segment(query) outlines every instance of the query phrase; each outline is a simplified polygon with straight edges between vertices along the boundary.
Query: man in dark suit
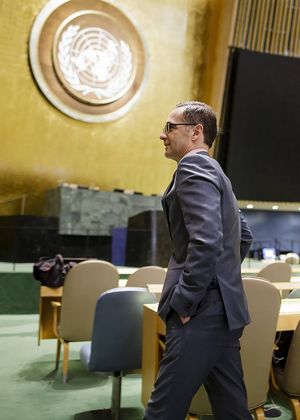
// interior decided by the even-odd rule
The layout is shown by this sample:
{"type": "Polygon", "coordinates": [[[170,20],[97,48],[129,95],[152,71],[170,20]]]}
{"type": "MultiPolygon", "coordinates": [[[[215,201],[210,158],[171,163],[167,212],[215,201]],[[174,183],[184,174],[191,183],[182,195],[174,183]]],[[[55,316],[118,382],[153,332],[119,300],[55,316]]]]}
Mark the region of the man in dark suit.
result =
{"type": "Polygon", "coordinates": [[[198,102],[179,103],[170,114],[160,137],[164,144],[166,157],[177,161],[178,165],[172,181],[164,194],[162,202],[174,248],[174,252],[170,260],[158,311],[160,316],[166,323],[166,348],[161,362],[158,376],[145,413],[145,420],[184,420],[193,396],[203,383],[207,391],[214,415],[215,420],[248,420],[252,419],[247,407],[247,401],[240,356],[240,346],[239,342],[244,326],[250,322],[246,301],[241,279],[241,263],[248,251],[252,241],[252,235],[238,208],[231,184],[216,160],[209,156],[208,151],[212,145],[217,133],[217,123],[215,113],[208,105],[198,102]]]}

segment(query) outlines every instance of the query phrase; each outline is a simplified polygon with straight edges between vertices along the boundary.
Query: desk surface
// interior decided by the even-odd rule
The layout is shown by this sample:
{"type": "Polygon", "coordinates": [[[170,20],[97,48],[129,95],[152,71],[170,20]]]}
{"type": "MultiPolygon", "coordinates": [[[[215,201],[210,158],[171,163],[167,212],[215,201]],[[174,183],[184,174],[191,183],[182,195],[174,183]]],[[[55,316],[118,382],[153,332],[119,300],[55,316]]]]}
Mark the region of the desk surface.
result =
{"type": "Polygon", "coordinates": [[[289,282],[275,282],[271,283],[278,289],[281,290],[285,290],[300,289],[300,281],[293,281],[289,282]]]}
{"type": "Polygon", "coordinates": [[[280,311],[280,315],[278,316],[281,316],[285,314],[290,314],[299,315],[300,318],[300,298],[296,298],[294,299],[282,299],[281,304],[280,311]]]}
{"type": "Polygon", "coordinates": [[[279,316],[277,324],[277,331],[294,330],[297,326],[300,319],[300,299],[282,299],[281,304],[279,316]]]}
{"type": "MultiPolygon", "coordinates": [[[[243,267],[241,268],[241,272],[243,276],[252,275],[257,275],[263,267],[259,268],[254,268],[256,267],[251,268],[243,267]]],[[[300,270],[298,269],[294,269],[293,267],[292,272],[292,276],[291,278],[296,280],[300,280],[300,270]]]]}
{"type": "MultiPolygon", "coordinates": [[[[293,281],[289,282],[276,282],[272,283],[277,289],[282,290],[287,290],[300,289],[300,281],[293,281]]],[[[162,291],[163,285],[161,284],[147,284],[147,287],[150,292],[155,294],[158,299],[159,299],[162,291]]]]}
{"type": "MultiPolygon", "coordinates": [[[[297,326],[300,319],[300,299],[282,299],[277,326],[277,331],[294,330],[297,326]]],[[[158,325],[159,333],[165,333],[165,326],[162,320],[158,319],[158,325]]],[[[149,309],[154,312],[157,312],[158,303],[153,304],[149,304],[145,305],[149,309]]]]}

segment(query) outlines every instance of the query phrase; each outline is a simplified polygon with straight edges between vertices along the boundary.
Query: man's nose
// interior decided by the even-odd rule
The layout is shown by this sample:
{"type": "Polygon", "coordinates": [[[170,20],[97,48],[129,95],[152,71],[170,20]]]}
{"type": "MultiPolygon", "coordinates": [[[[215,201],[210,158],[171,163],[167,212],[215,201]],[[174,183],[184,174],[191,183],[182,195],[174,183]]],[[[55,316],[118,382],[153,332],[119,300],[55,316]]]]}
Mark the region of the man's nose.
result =
{"type": "Polygon", "coordinates": [[[167,137],[166,133],[164,132],[166,131],[162,131],[159,138],[162,140],[165,140],[167,137]]]}

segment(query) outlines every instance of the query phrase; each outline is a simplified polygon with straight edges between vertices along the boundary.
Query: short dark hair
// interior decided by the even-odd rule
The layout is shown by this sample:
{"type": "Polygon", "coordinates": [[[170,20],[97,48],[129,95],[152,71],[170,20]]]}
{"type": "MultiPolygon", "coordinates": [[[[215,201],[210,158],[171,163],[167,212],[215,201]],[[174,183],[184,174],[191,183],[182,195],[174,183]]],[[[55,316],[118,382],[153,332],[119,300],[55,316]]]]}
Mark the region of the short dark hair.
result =
{"type": "Polygon", "coordinates": [[[202,124],[203,126],[204,143],[211,147],[216,137],[217,133],[217,118],[215,113],[213,109],[208,105],[204,103],[196,101],[187,101],[176,104],[176,108],[183,107],[183,118],[184,122],[189,122],[197,124],[202,124]]]}

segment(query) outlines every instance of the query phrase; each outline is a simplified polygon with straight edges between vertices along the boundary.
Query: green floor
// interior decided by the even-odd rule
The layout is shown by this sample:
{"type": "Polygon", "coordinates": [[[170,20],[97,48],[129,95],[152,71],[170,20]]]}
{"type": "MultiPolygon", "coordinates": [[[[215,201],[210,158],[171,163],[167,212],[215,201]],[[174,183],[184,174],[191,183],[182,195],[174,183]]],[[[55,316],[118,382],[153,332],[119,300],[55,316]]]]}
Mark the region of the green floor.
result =
{"type": "MultiPolygon", "coordinates": [[[[0,418],[4,420],[67,420],[71,419],[80,420],[86,420],[93,417],[86,417],[83,413],[90,410],[110,407],[111,379],[105,376],[89,374],[81,364],[79,360],[79,353],[80,343],[72,343],[70,355],[70,376],[67,384],[63,385],[60,371],[56,376],[53,370],[54,366],[55,340],[43,340],[39,348],[37,344],[37,335],[38,315],[0,315],[0,338],[1,342],[0,351],[1,368],[0,379],[0,418]]],[[[141,420],[143,416],[143,407],[141,403],[141,375],[129,375],[124,377],[122,407],[135,407],[136,414],[125,413],[121,420],[141,420]]],[[[287,408],[281,406],[282,416],[277,420],[292,420],[291,414],[287,408]]]]}
{"type": "MultiPolygon", "coordinates": [[[[53,371],[55,352],[55,340],[43,340],[39,348],[37,344],[37,335],[38,315],[0,315],[0,358],[1,362],[0,385],[0,419],[5,420],[67,420],[75,418],[82,420],[86,417],[78,414],[86,411],[110,407],[111,381],[109,377],[87,373],[79,360],[80,343],[72,343],[70,355],[70,378],[67,384],[63,386],[61,374],[55,375],[53,371]]],[[[126,420],[141,420],[143,412],[143,407],[141,403],[141,375],[128,375],[123,381],[123,395],[122,406],[127,407],[135,407],[140,414],[130,418],[126,416],[126,420]]]]}

